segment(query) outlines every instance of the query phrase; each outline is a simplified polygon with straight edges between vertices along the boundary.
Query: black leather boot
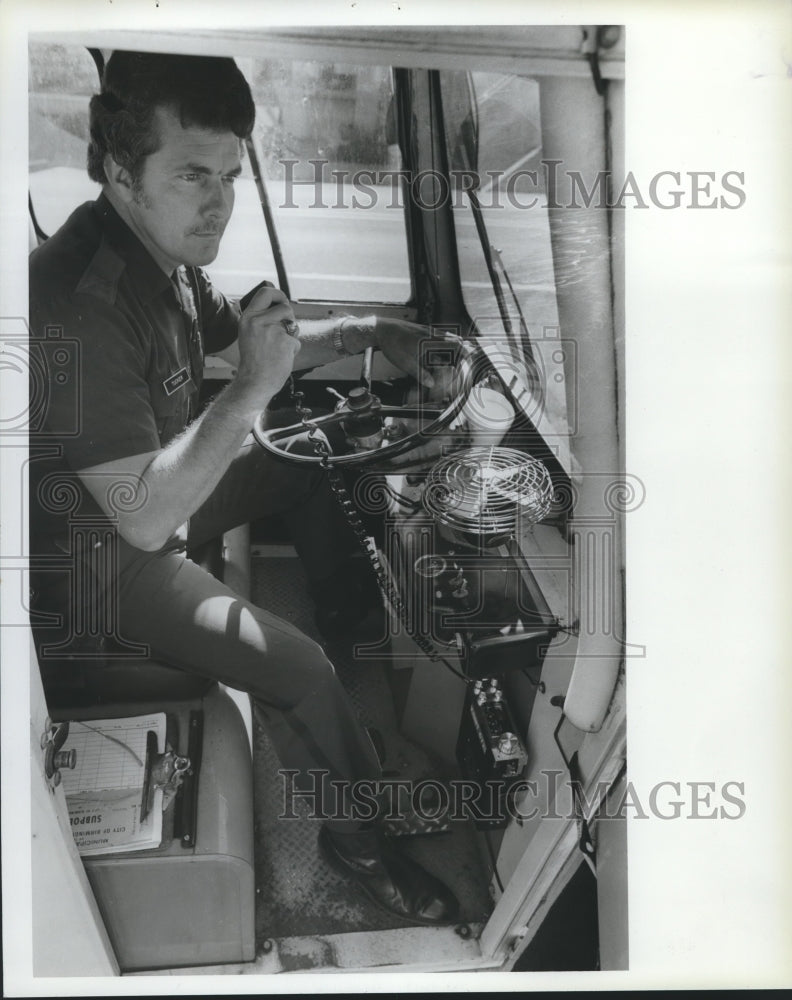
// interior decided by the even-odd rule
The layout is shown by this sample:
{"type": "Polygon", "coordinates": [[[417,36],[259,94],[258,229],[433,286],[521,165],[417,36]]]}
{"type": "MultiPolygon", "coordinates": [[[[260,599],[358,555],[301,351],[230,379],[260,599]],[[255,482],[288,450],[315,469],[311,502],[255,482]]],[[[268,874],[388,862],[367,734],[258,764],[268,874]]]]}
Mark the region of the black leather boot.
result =
{"type": "Polygon", "coordinates": [[[353,833],[334,833],[323,826],[319,835],[320,850],[331,865],[341,873],[353,878],[374,903],[382,909],[411,923],[432,926],[452,924],[458,920],[459,903],[449,888],[415,862],[390,845],[374,829],[353,833]]]}

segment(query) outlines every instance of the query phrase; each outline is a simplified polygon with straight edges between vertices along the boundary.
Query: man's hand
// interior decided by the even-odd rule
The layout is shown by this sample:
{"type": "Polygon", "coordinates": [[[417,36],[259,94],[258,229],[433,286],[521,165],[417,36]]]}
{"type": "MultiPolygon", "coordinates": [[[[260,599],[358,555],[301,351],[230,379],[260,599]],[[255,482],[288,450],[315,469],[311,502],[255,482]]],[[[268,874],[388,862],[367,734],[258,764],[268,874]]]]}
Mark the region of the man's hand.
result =
{"type": "Polygon", "coordinates": [[[274,287],[266,287],[259,290],[241,316],[238,341],[240,355],[238,379],[261,395],[262,409],[277,391],[282,387],[292,370],[294,358],[300,347],[298,337],[288,334],[283,321],[294,323],[294,313],[284,293],[274,287]]]}
{"type": "Polygon", "coordinates": [[[432,339],[432,333],[429,328],[404,320],[381,317],[377,317],[373,332],[373,339],[385,357],[401,370],[412,376],[423,385],[430,388],[435,385],[435,379],[429,370],[421,365],[422,343],[432,339]]]}

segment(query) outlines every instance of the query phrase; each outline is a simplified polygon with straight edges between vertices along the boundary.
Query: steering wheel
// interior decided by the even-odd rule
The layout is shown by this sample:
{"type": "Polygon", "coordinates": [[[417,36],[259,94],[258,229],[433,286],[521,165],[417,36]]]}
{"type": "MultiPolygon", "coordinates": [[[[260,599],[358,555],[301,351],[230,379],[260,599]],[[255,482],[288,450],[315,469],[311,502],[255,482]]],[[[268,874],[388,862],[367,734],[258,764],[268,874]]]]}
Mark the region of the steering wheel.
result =
{"type": "Polygon", "coordinates": [[[460,358],[455,369],[460,381],[455,397],[443,407],[411,406],[383,406],[370,390],[371,352],[367,351],[364,359],[361,381],[364,385],[351,391],[332,413],[284,427],[264,428],[265,413],[259,414],[252,429],[255,440],[265,451],[282,460],[302,465],[324,465],[350,467],[360,467],[373,462],[392,459],[419,446],[448,426],[462,410],[473,383],[473,379],[485,357],[472,342],[454,338],[454,343],[460,348],[460,358]],[[342,455],[332,455],[326,443],[317,432],[349,422],[353,423],[362,420],[379,421],[379,427],[384,435],[382,445],[342,455]],[[387,443],[387,426],[383,423],[388,417],[406,420],[422,420],[425,424],[418,430],[387,443]],[[285,442],[306,431],[320,454],[308,455],[286,450],[285,442]]]}

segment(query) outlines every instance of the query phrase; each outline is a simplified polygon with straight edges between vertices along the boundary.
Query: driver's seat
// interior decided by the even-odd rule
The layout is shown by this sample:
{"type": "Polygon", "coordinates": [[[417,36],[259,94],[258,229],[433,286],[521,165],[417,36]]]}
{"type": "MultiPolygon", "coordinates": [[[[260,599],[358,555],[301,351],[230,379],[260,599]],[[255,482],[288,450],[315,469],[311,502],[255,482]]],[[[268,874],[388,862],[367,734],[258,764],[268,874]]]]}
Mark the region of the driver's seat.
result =
{"type": "MultiPolygon", "coordinates": [[[[253,841],[253,783],[248,720],[233,701],[250,710],[247,695],[234,700],[219,683],[152,660],[103,658],[104,637],[85,636],[81,650],[71,648],[69,657],[57,659],[42,654],[44,646],[52,642],[52,630],[34,626],[33,631],[49,713],[54,721],[85,721],[162,713],[166,715],[168,744],[178,755],[190,758],[192,772],[163,816],[163,838],[159,847],[141,851],[83,857],[83,863],[122,972],[245,961],[255,958],[255,895],[253,841]]],[[[222,564],[223,538],[210,544],[200,560],[210,571],[222,564]]],[[[34,596],[33,611],[54,612],[57,587],[34,596]]]]}

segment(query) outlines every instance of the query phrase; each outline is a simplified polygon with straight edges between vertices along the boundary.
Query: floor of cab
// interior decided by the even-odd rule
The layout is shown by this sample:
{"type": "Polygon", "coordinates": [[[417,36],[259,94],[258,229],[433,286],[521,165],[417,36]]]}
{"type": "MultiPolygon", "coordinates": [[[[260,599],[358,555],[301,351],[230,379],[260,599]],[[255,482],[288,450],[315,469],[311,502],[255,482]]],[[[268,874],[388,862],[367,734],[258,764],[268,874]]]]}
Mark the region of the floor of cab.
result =
{"type": "MultiPolygon", "coordinates": [[[[297,803],[298,820],[278,820],[283,795],[277,774],[279,765],[265,730],[255,724],[254,733],[256,892],[256,941],[259,954],[268,939],[310,935],[324,935],[404,927],[406,923],[380,910],[353,884],[330,868],[317,851],[318,822],[307,817],[307,809],[297,803]]],[[[383,739],[386,753],[383,770],[412,779],[449,777],[448,768],[399,733],[384,662],[356,660],[350,650],[334,648],[331,657],[364,725],[376,727],[383,739]]],[[[472,825],[455,821],[448,832],[397,838],[404,851],[453,888],[460,902],[462,923],[484,924],[492,907],[486,873],[472,825]]],[[[318,638],[299,560],[292,555],[264,555],[251,560],[251,597],[253,602],[294,623],[313,638],[318,638]]]]}

